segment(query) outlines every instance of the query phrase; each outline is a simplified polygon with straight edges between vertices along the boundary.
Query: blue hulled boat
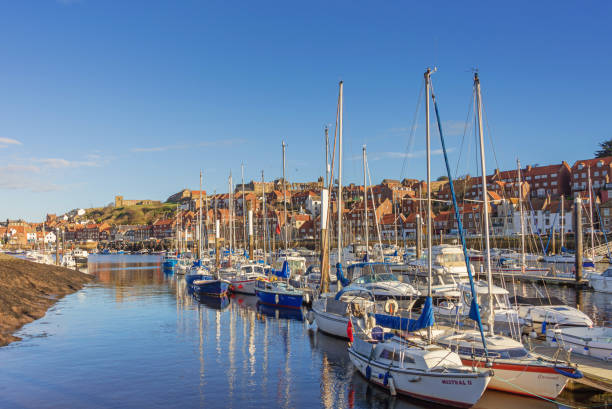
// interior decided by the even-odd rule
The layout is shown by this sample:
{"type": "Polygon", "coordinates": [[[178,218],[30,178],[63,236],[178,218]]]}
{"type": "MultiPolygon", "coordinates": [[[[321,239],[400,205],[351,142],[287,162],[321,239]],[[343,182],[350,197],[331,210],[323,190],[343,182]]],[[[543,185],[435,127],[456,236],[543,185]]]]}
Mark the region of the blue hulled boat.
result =
{"type": "Polygon", "coordinates": [[[303,293],[285,282],[277,281],[270,281],[258,280],[255,291],[260,303],[274,307],[291,308],[297,309],[301,307],[303,300],[303,293]]]}
{"type": "Polygon", "coordinates": [[[171,269],[176,265],[178,261],[177,257],[173,254],[168,254],[163,258],[163,262],[162,264],[164,269],[171,269]]]}
{"type": "Polygon", "coordinates": [[[227,295],[230,285],[230,281],[215,278],[209,275],[194,274],[188,276],[186,280],[189,287],[192,292],[200,296],[209,296],[222,297],[227,295]]]}

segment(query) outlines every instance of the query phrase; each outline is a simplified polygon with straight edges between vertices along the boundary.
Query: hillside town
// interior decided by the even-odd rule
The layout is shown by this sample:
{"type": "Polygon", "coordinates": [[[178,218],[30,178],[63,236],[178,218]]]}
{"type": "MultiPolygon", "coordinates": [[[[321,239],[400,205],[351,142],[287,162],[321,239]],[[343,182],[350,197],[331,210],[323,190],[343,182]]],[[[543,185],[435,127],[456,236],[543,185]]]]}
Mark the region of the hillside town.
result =
{"type": "MultiPolygon", "coordinates": [[[[145,224],[125,224],[88,216],[88,210],[76,209],[62,215],[48,214],[43,222],[28,222],[21,220],[7,220],[0,224],[0,238],[6,248],[28,248],[54,243],[59,238],[69,243],[106,246],[110,243],[138,243],[148,241],[168,244],[180,233],[183,240],[190,241],[195,237],[198,215],[202,205],[202,219],[210,240],[214,240],[210,227],[215,220],[221,221],[222,237],[227,237],[231,218],[235,241],[243,242],[246,231],[245,215],[248,208],[253,210],[255,230],[261,235],[264,227],[268,233],[287,231],[291,241],[311,241],[317,239],[319,233],[323,177],[315,182],[297,183],[280,179],[269,182],[254,181],[236,185],[233,193],[209,194],[205,191],[183,189],[167,198],[164,203],[172,210],[145,224]],[[283,216],[286,202],[287,220],[283,216]],[[230,218],[230,205],[233,210],[230,218]]],[[[587,207],[592,195],[597,209],[591,222],[589,212],[583,212],[584,222],[599,231],[608,231],[611,224],[612,192],[612,156],[580,160],[571,165],[566,162],[542,166],[526,166],[519,170],[497,170],[487,178],[491,235],[501,237],[517,235],[521,233],[519,201],[523,203],[522,209],[528,234],[546,235],[552,232],[572,233],[574,199],[580,196],[587,207]],[[593,190],[589,196],[589,180],[593,190]]],[[[383,179],[379,184],[367,187],[367,207],[369,236],[383,241],[413,239],[417,230],[417,215],[425,216],[423,202],[427,189],[426,182],[415,179],[383,179]]],[[[466,176],[453,181],[460,206],[463,226],[467,235],[477,236],[481,233],[482,197],[482,178],[466,176]]],[[[437,237],[457,234],[457,223],[451,205],[450,187],[446,178],[441,178],[430,186],[435,198],[433,210],[433,229],[437,237]]],[[[364,235],[364,186],[351,184],[343,188],[343,217],[348,238],[359,241],[364,235]]],[[[133,207],[153,207],[162,205],[161,200],[128,200],[116,195],[114,202],[108,206],[118,210],[133,207]]],[[[332,221],[337,219],[336,191],[331,191],[332,221]]]]}

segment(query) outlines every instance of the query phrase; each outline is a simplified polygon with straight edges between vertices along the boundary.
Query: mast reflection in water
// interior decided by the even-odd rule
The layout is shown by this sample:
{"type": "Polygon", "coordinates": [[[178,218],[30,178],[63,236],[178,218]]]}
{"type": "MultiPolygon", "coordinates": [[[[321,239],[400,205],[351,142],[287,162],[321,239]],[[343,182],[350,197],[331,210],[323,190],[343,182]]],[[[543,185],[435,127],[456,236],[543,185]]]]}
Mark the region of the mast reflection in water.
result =
{"type": "MultiPolygon", "coordinates": [[[[183,277],[162,273],[160,257],[150,256],[99,256],[90,258],[89,271],[99,279],[81,291],[59,301],[45,317],[27,326],[19,334],[24,340],[0,349],[0,408],[133,408],[156,407],[257,408],[404,408],[431,407],[402,398],[391,398],[386,391],[368,384],[351,366],[344,341],[309,331],[301,311],[291,312],[259,307],[255,297],[239,296],[223,299],[198,301],[188,293],[183,277]]],[[[478,406],[499,409],[507,407],[556,407],[549,403],[508,395],[487,392],[478,406]]]]}

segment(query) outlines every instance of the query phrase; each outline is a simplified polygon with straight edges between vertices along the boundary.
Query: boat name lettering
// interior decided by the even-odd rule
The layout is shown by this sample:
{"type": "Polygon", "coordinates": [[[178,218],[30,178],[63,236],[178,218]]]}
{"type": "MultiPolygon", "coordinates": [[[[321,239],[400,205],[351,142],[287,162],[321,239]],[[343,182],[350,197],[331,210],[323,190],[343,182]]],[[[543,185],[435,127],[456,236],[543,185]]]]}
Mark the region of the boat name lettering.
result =
{"type": "Polygon", "coordinates": [[[470,380],[465,380],[447,379],[442,379],[442,384],[462,385],[472,385],[472,381],[470,380]]]}

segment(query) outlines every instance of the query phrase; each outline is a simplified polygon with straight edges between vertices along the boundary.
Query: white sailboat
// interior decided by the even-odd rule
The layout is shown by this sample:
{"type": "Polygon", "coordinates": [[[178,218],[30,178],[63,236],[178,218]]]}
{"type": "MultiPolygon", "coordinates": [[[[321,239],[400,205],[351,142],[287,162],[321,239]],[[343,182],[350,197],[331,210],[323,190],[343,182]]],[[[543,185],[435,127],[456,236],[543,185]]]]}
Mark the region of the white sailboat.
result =
{"type": "MultiPolygon", "coordinates": [[[[356,337],[349,347],[350,359],[361,374],[369,381],[390,389],[392,394],[399,393],[427,401],[459,407],[471,407],[479,400],[491,379],[493,373],[488,370],[479,371],[463,365],[458,354],[450,350],[431,343],[432,339],[433,312],[431,298],[432,292],[430,284],[427,298],[420,317],[410,329],[427,329],[427,342],[414,343],[384,331],[379,327],[368,329],[357,327],[356,337]]],[[[429,117],[430,77],[432,72],[429,68],[425,74],[427,177],[427,208],[428,268],[430,281],[432,274],[432,253],[431,182],[429,117]]],[[[402,329],[401,318],[399,328],[402,329]]]]}

